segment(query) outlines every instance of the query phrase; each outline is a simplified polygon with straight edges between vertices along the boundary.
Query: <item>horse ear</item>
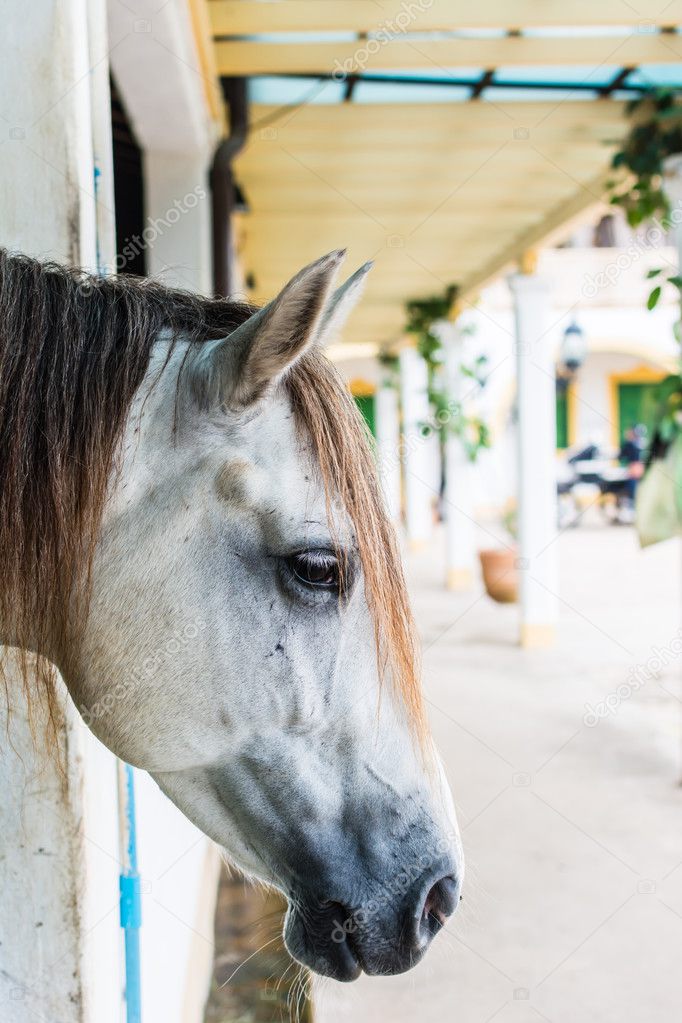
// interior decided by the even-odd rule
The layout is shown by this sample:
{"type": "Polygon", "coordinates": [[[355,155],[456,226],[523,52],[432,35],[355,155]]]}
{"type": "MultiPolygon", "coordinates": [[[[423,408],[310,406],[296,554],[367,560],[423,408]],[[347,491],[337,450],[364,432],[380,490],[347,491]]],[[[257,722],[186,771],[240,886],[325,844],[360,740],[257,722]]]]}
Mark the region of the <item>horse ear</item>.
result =
{"type": "Polygon", "coordinates": [[[317,342],[322,345],[326,345],[337,338],[350,313],[361,297],[367,273],[373,266],[373,262],[369,261],[362,266],[341,286],[337,289],[326,307],[321,320],[317,335],[317,342]]]}
{"type": "Polygon", "coordinates": [[[335,250],[301,270],[282,290],[275,299],[256,313],[225,338],[201,344],[191,370],[192,388],[201,406],[205,408],[219,406],[245,407],[259,398],[270,383],[275,382],[303,353],[317,338],[337,270],[345,255],[345,250],[335,250]]]}

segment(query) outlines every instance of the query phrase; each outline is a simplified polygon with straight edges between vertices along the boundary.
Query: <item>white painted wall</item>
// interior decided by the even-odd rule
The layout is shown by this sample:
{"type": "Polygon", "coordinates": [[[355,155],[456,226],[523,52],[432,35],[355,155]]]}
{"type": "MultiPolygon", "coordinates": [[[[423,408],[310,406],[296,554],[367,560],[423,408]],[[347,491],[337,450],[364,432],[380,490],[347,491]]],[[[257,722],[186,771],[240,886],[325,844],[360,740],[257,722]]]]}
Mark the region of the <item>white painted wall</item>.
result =
{"type": "MultiPolygon", "coordinates": [[[[121,1023],[123,1008],[122,934],[119,924],[116,760],[84,727],[65,692],[62,743],[67,752],[67,772],[63,784],[55,764],[35,754],[21,697],[17,694],[10,724],[11,749],[4,742],[0,751],[0,892],[0,1023],[35,1023],[35,1019],[73,1023],[121,1023]]],[[[29,13],[13,0],[0,0],[4,55],[0,67],[0,246],[92,268],[111,261],[113,218],[105,0],[35,0],[29,13]],[[98,205],[94,193],[94,159],[101,171],[98,205]],[[100,237],[99,261],[96,245],[96,226],[100,237]]],[[[152,217],[166,216],[167,225],[157,229],[150,261],[153,269],[181,286],[210,290],[210,214],[206,173],[215,130],[208,116],[202,80],[187,55],[193,44],[186,0],[171,0],[163,14],[158,4],[137,6],[137,16],[110,42],[121,61],[119,81],[125,95],[139,97],[136,126],[144,142],[157,147],[147,160],[148,213],[152,217]]],[[[218,851],[174,808],[146,775],[137,772],[140,870],[143,878],[142,979],[144,1019],[150,1023],[200,1023],[210,975],[218,851]]],[[[125,6],[112,1],[109,13],[125,6]]]]}
{"type": "MultiPolygon", "coordinates": [[[[85,729],[66,696],[60,738],[67,757],[66,777],[61,780],[55,762],[46,758],[43,744],[32,745],[23,699],[15,687],[9,737],[0,756],[1,817],[0,864],[0,1020],[9,1023],[32,1023],[39,1018],[74,1023],[87,1019],[113,1023],[120,1021],[122,980],[119,956],[117,834],[114,759],[85,729]]],[[[92,115],[89,71],[91,60],[86,0],[35,0],[28,18],[24,6],[2,0],[3,58],[0,64],[0,244],[11,249],[95,267],[95,206],[93,187],[92,115]],[[27,74],[27,68],[40,68],[40,74],[27,74]]],[[[90,0],[91,15],[98,1],[90,0]]]]}
{"type": "Polygon", "coordinates": [[[141,952],[142,974],[142,1018],[151,1023],[199,1023],[208,989],[214,949],[213,926],[220,860],[217,848],[177,810],[145,772],[135,772],[138,828],[138,858],[141,876],[142,904],[141,952]]]}

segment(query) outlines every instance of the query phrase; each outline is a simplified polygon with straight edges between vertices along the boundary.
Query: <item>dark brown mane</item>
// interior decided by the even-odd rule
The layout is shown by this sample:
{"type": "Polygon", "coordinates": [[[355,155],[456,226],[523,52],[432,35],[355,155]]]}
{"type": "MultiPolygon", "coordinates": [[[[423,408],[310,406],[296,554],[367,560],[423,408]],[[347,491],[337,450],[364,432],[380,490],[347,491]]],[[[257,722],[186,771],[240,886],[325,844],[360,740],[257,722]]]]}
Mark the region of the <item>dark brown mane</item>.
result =
{"type": "MultiPolygon", "coordinates": [[[[59,646],[72,640],[74,622],[83,620],[88,589],[75,584],[87,576],[98,536],[108,484],[131,403],[146,373],[154,343],[162,329],[196,342],[227,335],[254,312],[253,307],[239,302],[209,299],[135,278],[102,278],[0,251],[0,619],[17,647],[45,649],[48,635],[59,646]]],[[[305,355],[288,375],[287,383],[300,427],[312,438],[329,495],[338,493],[356,528],[365,575],[367,596],[374,615],[381,662],[391,666],[416,721],[421,725],[422,715],[416,675],[413,630],[394,534],[383,510],[373,461],[355,405],[332,366],[320,354],[305,355]]],[[[52,668],[43,658],[29,671],[24,657],[24,682],[28,697],[41,693],[54,715],[52,668]]]]}

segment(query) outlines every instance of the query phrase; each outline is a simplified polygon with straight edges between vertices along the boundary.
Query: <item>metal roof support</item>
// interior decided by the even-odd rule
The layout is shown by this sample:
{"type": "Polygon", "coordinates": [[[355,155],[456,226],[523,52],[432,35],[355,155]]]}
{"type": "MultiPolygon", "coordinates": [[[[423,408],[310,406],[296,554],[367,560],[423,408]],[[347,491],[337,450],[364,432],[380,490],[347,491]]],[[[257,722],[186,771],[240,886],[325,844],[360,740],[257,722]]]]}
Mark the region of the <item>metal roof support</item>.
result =
{"type": "Polygon", "coordinates": [[[214,294],[218,297],[227,297],[233,290],[234,273],[233,269],[234,249],[231,218],[234,205],[234,180],[232,166],[233,159],[245,144],[248,132],[247,79],[242,77],[222,77],[221,83],[228,112],[230,134],[220,142],[215,154],[210,175],[212,196],[213,266],[213,282],[214,294]]]}

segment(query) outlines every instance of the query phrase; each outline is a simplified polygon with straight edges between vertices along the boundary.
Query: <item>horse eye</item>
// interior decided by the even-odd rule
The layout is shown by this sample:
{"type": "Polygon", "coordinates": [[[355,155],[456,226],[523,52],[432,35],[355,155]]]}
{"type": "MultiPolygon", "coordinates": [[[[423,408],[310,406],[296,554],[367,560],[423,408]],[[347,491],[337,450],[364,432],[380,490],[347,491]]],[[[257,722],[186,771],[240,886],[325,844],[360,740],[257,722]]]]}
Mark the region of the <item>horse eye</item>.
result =
{"type": "Polygon", "coordinates": [[[329,551],[308,551],[293,555],[289,560],[291,569],[294,575],[300,582],[309,587],[331,589],[338,590],[340,585],[339,563],[337,557],[329,551]]]}

